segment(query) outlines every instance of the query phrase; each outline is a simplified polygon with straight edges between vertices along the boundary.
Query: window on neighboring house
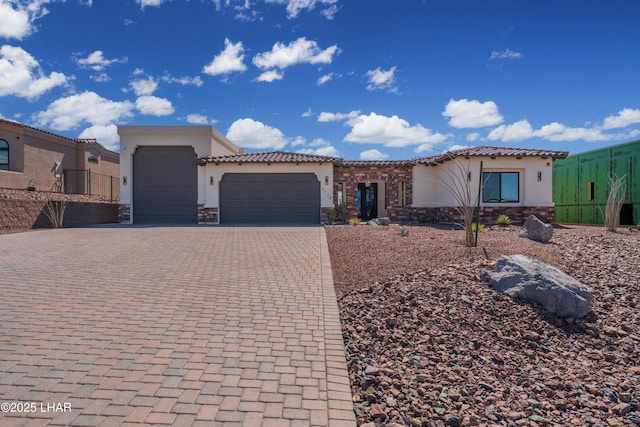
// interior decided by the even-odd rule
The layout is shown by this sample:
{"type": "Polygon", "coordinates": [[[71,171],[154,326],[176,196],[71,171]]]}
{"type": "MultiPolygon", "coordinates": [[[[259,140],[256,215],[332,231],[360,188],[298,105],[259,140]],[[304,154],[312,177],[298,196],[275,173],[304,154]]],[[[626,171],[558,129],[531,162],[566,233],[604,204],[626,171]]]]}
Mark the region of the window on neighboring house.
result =
{"type": "Polygon", "coordinates": [[[406,182],[402,181],[399,184],[399,200],[400,206],[406,206],[406,182]]]}
{"type": "Polygon", "coordinates": [[[0,170],[9,170],[9,147],[8,143],[4,140],[0,139],[0,170]]]}
{"type": "Polygon", "coordinates": [[[90,155],[87,160],[90,163],[98,164],[99,162],[98,158],[96,156],[90,155]]]}
{"type": "Polygon", "coordinates": [[[519,172],[483,172],[483,182],[482,201],[485,203],[515,203],[519,202],[519,172]]]}

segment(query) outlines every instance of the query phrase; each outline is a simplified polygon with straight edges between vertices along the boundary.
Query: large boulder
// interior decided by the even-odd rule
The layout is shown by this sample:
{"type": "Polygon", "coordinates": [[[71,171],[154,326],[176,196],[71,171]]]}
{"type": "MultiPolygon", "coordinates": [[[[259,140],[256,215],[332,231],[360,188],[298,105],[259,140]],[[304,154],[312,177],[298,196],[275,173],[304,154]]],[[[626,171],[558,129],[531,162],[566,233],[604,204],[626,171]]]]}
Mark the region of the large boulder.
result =
{"type": "Polygon", "coordinates": [[[561,317],[582,318],[590,311],[592,303],[592,292],[588,287],[556,268],[538,260],[529,258],[523,255],[514,255],[499,257],[494,271],[484,270],[483,277],[491,283],[492,288],[513,298],[541,305],[544,309],[561,317]]]}
{"type": "Polygon", "coordinates": [[[526,218],[524,223],[524,227],[520,236],[527,237],[532,240],[540,242],[545,243],[549,242],[553,234],[553,228],[551,224],[547,224],[543,222],[534,215],[530,215],[530,216],[526,218]]]}

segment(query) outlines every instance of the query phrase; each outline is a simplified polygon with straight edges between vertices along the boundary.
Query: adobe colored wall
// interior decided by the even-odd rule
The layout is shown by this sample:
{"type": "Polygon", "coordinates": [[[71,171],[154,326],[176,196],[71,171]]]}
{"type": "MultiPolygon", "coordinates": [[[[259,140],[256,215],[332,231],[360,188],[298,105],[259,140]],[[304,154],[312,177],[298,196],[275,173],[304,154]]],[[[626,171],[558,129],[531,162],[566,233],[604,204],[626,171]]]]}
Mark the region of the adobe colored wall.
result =
{"type": "Polygon", "coordinates": [[[36,228],[51,228],[51,223],[45,212],[46,203],[48,199],[58,200],[67,200],[67,205],[65,211],[63,227],[78,227],[96,224],[113,223],[118,222],[118,207],[116,203],[105,202],[85,196],[64,195],[55,193],[31,192],[0,189],[0,230],[20,230],[36,228]]]}

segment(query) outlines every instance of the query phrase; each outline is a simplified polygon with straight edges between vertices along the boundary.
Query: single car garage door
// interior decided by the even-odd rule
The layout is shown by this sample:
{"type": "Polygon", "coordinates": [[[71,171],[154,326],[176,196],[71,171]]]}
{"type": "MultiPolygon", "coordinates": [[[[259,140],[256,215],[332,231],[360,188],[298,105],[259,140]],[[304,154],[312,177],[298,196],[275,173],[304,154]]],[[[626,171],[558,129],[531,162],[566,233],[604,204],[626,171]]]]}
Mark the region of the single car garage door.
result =
{"type": "Polygon", "coordinates": [[[239,174],[229,173],[224,175],[220,185],[220,221],[225,224],[254,223],[307,224],[320,224],[320,184],[315,174],[239,174]]]}
{"type": "Polygon", "coordinates": [[[133,222],[138,224],[147,223],[197,223],[197,174],[196,155],[192,147],[180,146],[164,146],[162,147],[138,147],[133,157],[133,222]]]}

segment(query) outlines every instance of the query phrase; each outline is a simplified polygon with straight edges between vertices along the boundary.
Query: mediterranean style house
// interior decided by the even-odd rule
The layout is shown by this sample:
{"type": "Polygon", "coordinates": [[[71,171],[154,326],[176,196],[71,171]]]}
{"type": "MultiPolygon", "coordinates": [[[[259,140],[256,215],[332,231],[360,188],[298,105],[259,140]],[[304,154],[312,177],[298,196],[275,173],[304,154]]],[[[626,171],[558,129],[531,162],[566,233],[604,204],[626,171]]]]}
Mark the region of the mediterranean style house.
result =
{"type": "Polygon", "coordinates": [[[455,196],[456,188],[467,195],[470,203],[477,204],[479,193],[482,219],[489,222],[503,212],[517,222],[532,213],[551,221],[555,212],[552,197],[552,161],[567,157],[568,152],[528,149],[493,147],[474,147],[411,160],[389,161],[353,161],[340,158],[285,152],[246,153],[210,126],[120,126],[118,130],[121,142],[120,221],[126,223],[266,224],[271,223],[310,224],[327,223],[333,210],[346,219],[357,217],[366,220],[379,217],[388,217],[394,221],[444,221],[457,219],[457,213],[453,207],[461,204],[455,196]]]}
{"type": "Polygon", "coordinates": [[[119,154],[105,149],[96,139],[71,139],[16,122],[0,119],[0,188],[47,191],[84,194],[94,194],[118,200],[119,154]]]}

